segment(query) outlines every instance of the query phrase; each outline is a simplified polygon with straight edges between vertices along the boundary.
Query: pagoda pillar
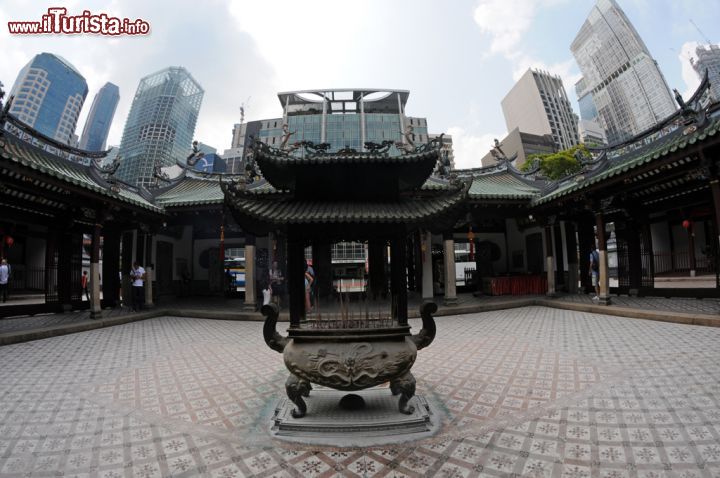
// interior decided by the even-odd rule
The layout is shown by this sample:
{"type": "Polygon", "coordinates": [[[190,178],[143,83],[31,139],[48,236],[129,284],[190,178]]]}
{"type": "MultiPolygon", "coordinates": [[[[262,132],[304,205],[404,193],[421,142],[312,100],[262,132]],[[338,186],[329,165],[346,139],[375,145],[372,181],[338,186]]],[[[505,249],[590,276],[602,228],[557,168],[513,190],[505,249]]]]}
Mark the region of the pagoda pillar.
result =
{"type": "Polygon", "coordinates": [[[454,245],[452,233],[444,234],[444,253],[445,275],[445,289],[444,305],[457,305],[456,282],[456,271],[454,245]]]}
{"type": "Polygon", "coordinates": [[[576,294],[578,291],[578,257],[575,222],[567,221],[563,224],[565,225],[566,252],[568,264],[568,278],[567,291],[572,294],[576,294]]]}
{"type": "Polygon", "coordinates": [[[552,225],[546,224],[544,229],[546,256],[546,266],[547,288],[546,296],[553,297],[556,295],[555,284],[555,278],[552,235],[552,225]]]}
{"type": "Polygon", "coordinates": [[[560,221],[557,221],[554,226],[554,254],[556,265],[555,282],[556,290],[566,290],[565,278],[564,274],[565,266],[563,255],[562,227],[560,221]]]}
{"type": "Polygon", "coordinates": [[[710,186],[711,190],[715,216],[715,227],[714,229],[717,235],[714,248],[716,252],[716,267],[720,267],[720,179],[716,178],[710,181],[710,186]]]}
{"type": "Polygon", "coordinates": [[[305,319],[306,314],[305,307],[305,269],[304,246],[302,241],[288,233],[287,252],[287,279],[289,299],[290,327],[299,327],[301,322],[305,319]]]}
{"type": "Polygon", "coordinates": [[[144,308],[150,308],[154,307],[153,296],[154,264],[153,260],[154,240],[155,238],[153,234],[149,233],[145,235],[145,260],[146,264],[145,267],[146,274],[144,291],[145,297],[144,308]]]}
{"type": "Polygon", "coordinates": [[[694,225],[692,220],[688,219],[688,226],[686,229],[688,236],[688,251],[689,259],[690,277],[696,277],[696,263],[695,246],[695,242],[694,225]]]}
{"type": "Polygon", "coordinates": [[[114,230],[109,230],[106,226],[103,230],[103,246],[102,283],[102,302],[105,307],[115,307],[119,305],[120,271],[119,265],[120,257],[120,231],[114,230]]]}
{"type": "Polygon", "coordinates": [[[376,239],[370,239],[368,242],[368,260],[370,297],[375,300],[381,297],[386,297],[387,293],[387,289],[386,266],[387,262],[386,253],[386,244],[384,240],[376,239]]]}
{"type": "Polygon", "coordinates": [[[131,282],[129,273],[132,267],[133,257],[133,244],[135,235],[133,231],[127,231],[122,236],[122,241],[121,245],[122,249],[121,268],[122,282],[121,280],[122,300],[123,306],[131,307],[132,299],[131,282]]]}
{"type": "Polygon", "coordinates": [[[332,250],[330,241],[326,239],[313,242],[312,252],[313,260],[313,268],[315,272],[315,278],[314,289],[318,297],[326,298],[330,296],[332,291],[332,250]]]}
{"type": "MultiPolygon", "coordinates": [[[[93,228],[91,241],[90,270],[89,284],[90,288],[90,319],[98,319],[102,317],[100,290],[100,267],[99,262],[101,233],[103,225],[99,222],[96,222],[93,228]]],[[[98,221],[100,220],[101,214],[98,212],[97,217],[98,221]]]]}
{"type": "Polygon", "coordinates": [[[598,243],[599,257],[599,287],[600,291],[599,300],[599,305],[611,305],[611,299],[609,293],[609,272],[607,248],[605,229],[605,222],[602,212],[596,212],[596,230],[598,243]]]}
{"type": "Polygon", "coordinates": [[[422,298],[423,302],[429,302],[433,301],[433,285],[432,262],[432,237],[430,232],[423,232],[421,235],[422,272],[422,298]]]}
{"type": "Polygon", "coordinates": [[[391,240],[391,278],[392,310],[399,325],[407,325],[408,317],[407,296],[405,239],[404,234],[396,233],[391,240]]]}

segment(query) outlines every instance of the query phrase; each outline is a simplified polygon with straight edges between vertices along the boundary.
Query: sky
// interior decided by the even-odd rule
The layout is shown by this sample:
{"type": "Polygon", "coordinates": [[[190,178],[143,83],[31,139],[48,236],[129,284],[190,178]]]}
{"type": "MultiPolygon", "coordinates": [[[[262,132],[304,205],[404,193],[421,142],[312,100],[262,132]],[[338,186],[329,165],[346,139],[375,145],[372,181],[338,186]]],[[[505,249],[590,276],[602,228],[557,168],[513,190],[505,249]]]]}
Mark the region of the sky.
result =
{"type": "MultiPolygon", "coordinates": [[[[185,66],[205,90],[194,138],[221,151],[230,147],[233,124],[240,122],[240,105],[245,104],[246,121],[279,117],[283,114],[276,92],[307,89],[356,88],[403,89],[411,91],[405,114],[428,118],[429,132],[453,134],[456,168],[480,167],[480,158],[490,150],[493,138],[505,137],[506,128],[500,102],[516,81],[529,67],[540,68],[562,77],[574,110],[578,111],[573,84],[581,77],[569,47],[595,2],[591,0],[319,0],[226,0],[192,1],[102,0],[73,1],[1,0],[0,5],[0,44],[4,53],[0,68],[0,79],[9,93],[20,69],[39,52],[57,53],[76,67],[88,81],[89,91],[75,132],[80,137],[93,97],[107,80],[119,85],[121,97],[107,143],[117,146],[140,78],[169,66],[185,66]],[[50,7],[66,6],[69,14],[94,13],[148,21],[151,31],[147,36],[53,35],[10,35],[7,21],[38,20],[50,7]]],[[[687,94],[700,83],[688,60],[698,43],[720,43],[720,0],[618,0],[660,67],[670,87],[687,94]]]]}

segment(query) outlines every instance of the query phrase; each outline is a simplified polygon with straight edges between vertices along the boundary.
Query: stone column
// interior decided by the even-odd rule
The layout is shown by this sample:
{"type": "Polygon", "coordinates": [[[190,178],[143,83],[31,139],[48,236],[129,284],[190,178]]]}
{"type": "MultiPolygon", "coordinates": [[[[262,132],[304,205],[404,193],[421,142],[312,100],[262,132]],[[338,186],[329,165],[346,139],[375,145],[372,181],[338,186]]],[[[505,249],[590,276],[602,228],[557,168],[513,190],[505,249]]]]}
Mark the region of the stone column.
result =
{"type": "Polygon", "coordinates": [[[253,311],[256,309],[256,290],[255,286],[256,282],[255,275],[255,237],[250,235],[246,235],[245,244],[245,295],[244,310],[253,311]]]}
{"type": "Polygon", "coordinates": [[[547,290],[546,295],[553,298],[556,294],[555,283],[554,259],[553,254],[552,225],[546,224],[544,230],[545,235],[546,261],[547,290]]]}
{"type": "Polygon", "coordinates": [[[103,225],[96,222],[93,228],[91,241],[90,274],[89,280],[91,289],[90,294],[90,319],[98,319],[102,317],[100,290],[100,267],[99,262],[101,233],[103,225]]]}
{"type": "MultiPolygon", "coordinates": [[[[716,239],[715,249],[716,251],[716,267],[720,268],[720,179],[717,178],[710,181],[710,185],[712,194],[714,210],[715,214],[715,230],[718,235],[716,239]]],[[[715,284],[719,287],[720,287],[720,284],[715,284]]]]}
{"type": "Polygon", "coordinates": [[[456,285],[456,272],[454,246],[454,240],[451,232],[448,234],[444,235],[444,253],[445,275],[445,290],[444,305],[448,305],[452,306],[457,304],[456,285]]]}
{"type": "Polygon", "coordinates": [[[121,286],[122,292],[122,302],[124,307],[130,307],[132,302],[132,290],[131,281],[129,276],[133,261],[134,235],[135,237],[134,231],[128,231],[123,234],[121,247],[122,247],[121,272],[122,276],[121,286]]]}
{"type": "Polygon", "coordinates": [[[154,307],[153,296],[154,265],[153,258],[154,234],[145,234],[145,259],[146,265],[145,267],[146,275],[144,291],[145,295],[145,307],[150,308],[154,307]]]}
{"type": "Polygon", "coordinates": [[[429,302],[433,301],[433,284],[432,261],[432,236],[430,232],[425,232],[421,234],[422,274],[422,298],[423,302],[429,302]]]}
{"type": "Polygon", "coordinates": [[[600,211],[596,215],[596,230],[598,242],[599,258],[599,286],[600,290],[599,301],[599,305],[611,305],[611,299],[609,293],[609,275],[608,258],[605,231],[605,225],[603,215],[600,211]]]}
{"type": "Polygon", "coordinates": [[[641,241],[641,234],[637,220],[641,213],[634,210],[632,219],[628,220],[626,224],[625,235],[625,239],[627,244],[628,268],[627,272],[629,287],[628,294],[631,296],[638,296],[642,280],[642,261],[640,239],[641,241]]]}
{"type": "Polygon", "coordinates": [[[571,221],[566,221],[565,224],[566,252],[568,260],[568,280],[567,289],[570,294],[578,294],[578,275],[579,271],[575,223],[571,221]]]}
{"type": "Polygon", "coordinates": [[[120,256],[120,231],[111,229],[106,226],[103,231],[103,253],[102,276],[102,304],[106,307],[117,307],[119,304],[119,295],[120,283],[119,274],[120,270],[119,266],[120,256]]]}
{"type": "Polygon", "coordinates": [[[688,240],[689,268],[690,266],[690,277],[696,277],[696,264],[694,232],[694,225],[693,221],[688,219],[689,224],[687,228],[688,240]]]}
{"type": "Polygon", "coordinates": [[[554,256],[556,264],[556,271],[555,275],[556,281],[556,290],[567,290],[567,286],[565,283],[565,264],[563,254],[562,227],[560,221],[557,221],[554,226],[554,256]]]}
{"type": "Polygon", "coordinates": [[[406,268],[405,238],[404,234],[398,233],[391,239],[391,277],[392,307],[399,325],[407,325],[408,318],[407,297],[406,268]]]}

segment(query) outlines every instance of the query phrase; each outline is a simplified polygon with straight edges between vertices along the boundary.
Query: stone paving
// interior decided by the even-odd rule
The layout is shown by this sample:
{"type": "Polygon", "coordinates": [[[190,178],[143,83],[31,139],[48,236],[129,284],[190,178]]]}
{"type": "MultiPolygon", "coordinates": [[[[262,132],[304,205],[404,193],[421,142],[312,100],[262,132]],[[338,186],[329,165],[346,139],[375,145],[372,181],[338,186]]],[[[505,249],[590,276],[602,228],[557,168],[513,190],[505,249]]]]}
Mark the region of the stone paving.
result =
{"type": "MultiPolygon", "coordinates": [[[[271,439],[267,430],[274,406],[284,393],[285,370],[281,357],[262,342],[261,323],[166,317],[0,348],[0,476],[100,476],[104,477],[199,476],[363,476],[706,477],[720,476],[720,329],[621,318],[538,307],[439,318],[436,342],[420,352],[413,370],[420,393],[444,411],[443,429],[433,438],[399,445],[360,449],[292,445],[271,439]]],[[[416,331],[420,321],[411,321],[416,331]]]]}
{"type": "MultiPolygon", "coordinates": [[[[612,304],[609,308],[626,308],[667,312],[676,312],[694,314],[720,315],[720,299],[712,298],[701,299],[685,298],[642,297],[612,296],[612,304]]],[[[75,324],[90,320],[90,311],[84,310],[58,314],[45,314],[29,317],[19,317],[0,319],[0,334],[34,330],[47,327],[58,327],[75,324]]],[[[232,313],[243,311],[243,299],[229,299],[218,297],[210,298],[187,298],[161,301],[158,307],[171,307],[189,310],[198,309],[232,313]]],[[[495,297],[487,296],[475,297],[469,293],[458,294],[458,306],[488,306],[497,303],[530,298],[546,299],[546,296],[501,296],[495,297]]],[[[588,294],[564,294],[553,300],[590,305],[595,304],[588,294]]],[[[114,318],[134,314],[129,307],[120,307],[103,311],[103,319],[114,318]]],[[[416,300],[409,303],[409,310],[417,310],[420,302],[416,300]]],[[[435,302],[442,303],[442,298],[438,297],[435,302]]],[[[257,313],[257,319],[263,318],[257,313]]]]}

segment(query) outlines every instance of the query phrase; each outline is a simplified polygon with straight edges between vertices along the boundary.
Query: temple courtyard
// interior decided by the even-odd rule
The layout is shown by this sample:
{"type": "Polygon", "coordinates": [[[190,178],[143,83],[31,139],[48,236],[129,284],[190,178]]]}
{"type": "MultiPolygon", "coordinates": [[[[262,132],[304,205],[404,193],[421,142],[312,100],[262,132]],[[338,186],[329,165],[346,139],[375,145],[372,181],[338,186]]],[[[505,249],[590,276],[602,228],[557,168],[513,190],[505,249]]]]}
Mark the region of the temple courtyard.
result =
{"type": "MultiPolygon", "coordinates": [[[[661,477],[720,476],[720,328],[633,319],[535,306],[438,318],[436,342],[420,352],[413,370],[419,392],[437,411],[443,426],[435,436],[419,441],[375,447],[349,448],[293,444],[272,439],[268,431],[275,406],[285,395],[286,370],[281,357],[263,343],[261,322],[162,317],[106,328],[0,347],[0,476],[224,476],[438,476],[661,477]]],[[[415,332],[421,323],[416,319],[410,321],[415,332]]]]}

